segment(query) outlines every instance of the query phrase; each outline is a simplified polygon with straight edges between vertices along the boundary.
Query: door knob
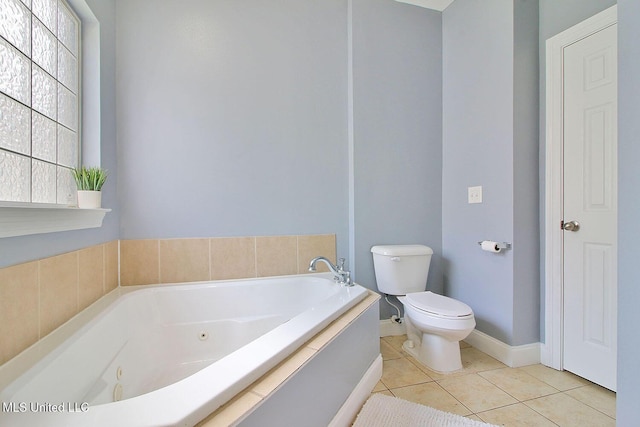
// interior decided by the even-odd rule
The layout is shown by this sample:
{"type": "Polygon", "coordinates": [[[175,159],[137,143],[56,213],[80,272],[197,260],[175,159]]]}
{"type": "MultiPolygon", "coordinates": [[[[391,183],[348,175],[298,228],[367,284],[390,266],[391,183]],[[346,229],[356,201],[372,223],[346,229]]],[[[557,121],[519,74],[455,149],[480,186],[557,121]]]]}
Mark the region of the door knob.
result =
{"type": "Polygon", "coordinates": [[[564,222],[564,220],[562,224],[562,229],[566,231],[576,232],[580,229],[580,225],[577,221],[573,220],[575,221],[564,222]]]}

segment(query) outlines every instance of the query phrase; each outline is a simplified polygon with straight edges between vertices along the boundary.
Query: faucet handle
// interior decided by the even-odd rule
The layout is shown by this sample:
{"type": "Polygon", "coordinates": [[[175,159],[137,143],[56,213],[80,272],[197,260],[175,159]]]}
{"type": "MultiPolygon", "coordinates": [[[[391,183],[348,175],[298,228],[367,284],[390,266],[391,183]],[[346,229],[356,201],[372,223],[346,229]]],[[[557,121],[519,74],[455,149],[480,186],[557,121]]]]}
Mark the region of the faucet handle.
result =
{"type": "Polygon", "coordinates": [[[337,261],[337,265],[338,271],[344,271],[344,268],[346,259],[344,258],[339,258],[337,261]]]}

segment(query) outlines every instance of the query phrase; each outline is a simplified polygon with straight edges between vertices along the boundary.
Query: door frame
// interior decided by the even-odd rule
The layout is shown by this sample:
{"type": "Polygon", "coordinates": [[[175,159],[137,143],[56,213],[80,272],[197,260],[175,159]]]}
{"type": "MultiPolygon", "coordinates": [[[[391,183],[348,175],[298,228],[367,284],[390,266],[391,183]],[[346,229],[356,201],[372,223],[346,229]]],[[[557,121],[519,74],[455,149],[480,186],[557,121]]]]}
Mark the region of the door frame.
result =
{"type": "Polygon", "coordinates": [[[541,363],[545,365],[559,370],[563,370],[563,300],[564,296],[563,269],[563,232],[560,227],[563,216],[563,103],[563,53],[565,48],[574,43],[617,23],[617,4],[551,38],[546,41],[546,133],[545,156],[545,272],[545,311],[544,320],[545,342],[541,349],[541,363]]]}

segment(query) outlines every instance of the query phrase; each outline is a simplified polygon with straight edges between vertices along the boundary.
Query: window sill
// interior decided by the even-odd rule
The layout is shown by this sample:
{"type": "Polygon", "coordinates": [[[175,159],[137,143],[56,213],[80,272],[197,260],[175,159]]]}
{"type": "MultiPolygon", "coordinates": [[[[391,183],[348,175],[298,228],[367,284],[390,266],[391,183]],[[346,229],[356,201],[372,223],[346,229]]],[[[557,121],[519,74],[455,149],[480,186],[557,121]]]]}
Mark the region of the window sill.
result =
{"type": "Polygon", "coordinates": [[[40,205],[16,204],[2,202],[0,206],[0,238],[55,232],[101,227],[105,215],[111,209],[81,209],[74,207],[44,204],[40,205]]]}

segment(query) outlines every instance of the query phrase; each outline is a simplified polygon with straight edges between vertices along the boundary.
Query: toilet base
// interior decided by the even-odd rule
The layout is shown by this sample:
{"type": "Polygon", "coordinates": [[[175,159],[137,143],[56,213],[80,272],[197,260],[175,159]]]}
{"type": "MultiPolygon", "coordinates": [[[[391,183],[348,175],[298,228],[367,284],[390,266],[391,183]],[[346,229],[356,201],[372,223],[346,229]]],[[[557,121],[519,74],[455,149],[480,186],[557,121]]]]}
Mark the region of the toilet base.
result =
{"type": "Polygon", "coordinates": [[[462,369],[460,346],[458,341],[448,341],[440,336],[428,334],[422,334],[421,342],[415,342],[410,339],[404,342],[403,349],[412,356],[419,362],[428,368],[434,371],[444,373],[452,372],[462,369]]]}

